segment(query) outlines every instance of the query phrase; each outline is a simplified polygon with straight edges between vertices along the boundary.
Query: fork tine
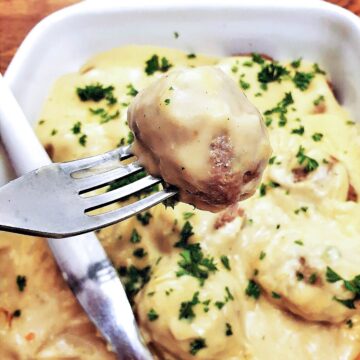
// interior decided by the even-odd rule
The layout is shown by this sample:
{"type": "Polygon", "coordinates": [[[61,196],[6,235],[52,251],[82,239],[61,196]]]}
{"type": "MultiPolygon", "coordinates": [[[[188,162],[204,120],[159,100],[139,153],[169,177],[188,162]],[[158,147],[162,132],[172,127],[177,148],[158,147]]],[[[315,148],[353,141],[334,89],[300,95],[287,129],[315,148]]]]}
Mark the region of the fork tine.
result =
{"type": "Polygon", "coordinates": [[[149,187],[157,184],[161,182],[161,179],[152,177],[153,176],[149,175],[139,180],[127,185],[109,192],[94,196],[81,199],[85,205],[85,211],[90,211],[104,206],[112,203],[118,201],[123,198],[145,189],[149,187]]]}
{"type": "Polygon", "coordinates": [[[143,169],[140,165],[135,162],[124,166],[119,166],[119,167],[109,171],[91,176],[85,177],[87,178],[73,179],[78,188],[80,194],[103,186],[108,184],[114,181],[122,178],[128,175],[138,172],[143,169]]]}
{"type": "Polygon", "coordinates": [[[89,217],[88,222],[90,226],[94,229],[110,225],[124,220],[155,205],[169,198],[178,192],[174,190],[166,189],[155,193],[133,203],[118,209],[101,214],[95,215],[85,215],[89,217]]]}
{"type": "Polygon", "coordinates": [[[74,172],[80,171],[86,169],[102,164],[108,161],[115,160],[123,160],[132,156],[133,156],[130,145],[128,146],[124,146],[110,151],[103,154],[98,155],[77,160],[66,162],[60,164],[63,170],[70,174],[74,172]]]}

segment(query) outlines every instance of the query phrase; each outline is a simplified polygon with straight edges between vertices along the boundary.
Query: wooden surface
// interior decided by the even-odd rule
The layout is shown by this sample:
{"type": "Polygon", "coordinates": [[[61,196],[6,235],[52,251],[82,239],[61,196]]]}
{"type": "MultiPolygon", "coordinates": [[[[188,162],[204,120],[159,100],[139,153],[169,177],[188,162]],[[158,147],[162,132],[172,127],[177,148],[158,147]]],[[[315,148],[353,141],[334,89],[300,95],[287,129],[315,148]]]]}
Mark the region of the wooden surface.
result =
{"type": "MultiPolygon", "coordinates": [[[[4,72],[6,68],[21,42],[34,25],[47,15],[61,8],[74,3],[79,0],[0,0],[0,72],[4,72]]],[[[329,2],[335,3],[348,9],[360,16],[360,0],[329,0],[329,2]]]]}

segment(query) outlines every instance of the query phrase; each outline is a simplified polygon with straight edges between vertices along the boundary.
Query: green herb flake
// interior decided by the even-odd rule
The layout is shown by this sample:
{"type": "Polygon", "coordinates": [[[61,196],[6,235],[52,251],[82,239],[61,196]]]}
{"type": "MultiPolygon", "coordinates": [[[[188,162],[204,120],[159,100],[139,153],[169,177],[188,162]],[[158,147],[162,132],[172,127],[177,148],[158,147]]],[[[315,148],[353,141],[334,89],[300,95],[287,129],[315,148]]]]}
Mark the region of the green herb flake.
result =
{"type": "Polygon", "coordinates": [[[159,316],[156,311],[152,308],[151,308],[147,314],[148,320],[150,321],[154,321],[158,319],[159,317],[159,316]]]}
{"type": "Polygon", "coordinates": [[[343,278],[335,272],[332,268],[328,267],[327,266],[326,273],[326,278],[327,282],[332,283],[334,283],[343,280],[343,278]]]}
{"type": "Polygon", "coordinates": [[[311,285],[315,284],[318,278],[318,277],[317,273],[312,273],[309,278],[308,280],[309,284],[313,284],[311,285]]]}
{"type": "Polygon", "coordinates": [[[318,64],[316,63],[314,64],[313,65],[313,70],[315,74],[319,74],[326,75],[326,72],[320,68],[318,64]]]}
{"type": "Polygon", "coordinates": [[[303,72],[299,72],[297,71],[292,79],[296,87],[302,91],[305,91],[310,85],[312,78],[313,80],[314,74],[310,72],[309,73],[303,72]]]}
{"type": "Polygon", "coordinates": [[[72,133],[75,135],[80,134],[81,132],[81,127],[82,125],[80,121],[79,121],[75,123],[71,129],[72,133]]]}
{"type": "Polygon", "coordinates": [[[245,61],[242,65],[246,67],[252,67],[253,66],[253,62],[251,61],[245,61]]]}
{"type": "Polygon", "coordinates": [[[228,257],[229,256],[223,255],[220,258],[221,262],[226,269],[230,271],[231,271],[230,261],[228,257]]]}
{"type": "Polygon", "coordinates": [[[250,83],[247,82],[241,79],[239,81],[240,87],[244,90],[246,90],[250,88],[250,83]]]}
{"type": "Polygon", "coordinates": [[[306,213],[308,211],[308,207],[304,206],[303,206],[299,208],[295,210],[294,209],[294,213],[297,215],[301,212],[306,213]]]}
{"type": "Polygon", "coordinates": [[[251,54],[252,58],[252,61],[256,63],[262,65],[260,64],[264,64],[265,60],[259,53],[253,53],[251,54]]]}
{"type": "Polygon", "coordinates": [[[179,37],[179,33],[176,31],[174,31],[173,34],[175,39],[178,39],[179,37]]]}
{"type": "Polygon", "coordinates": [[[190,222],[188,221],[187,220],[184,224],[182,229],[180,233],[180,239],[179,241],[175,243],[174,247],[182,248],[186,248],[187,247],[189,238],[193,235],[194,235],[193,230],[193,228],[190,222]]]}
{"type": "Polygon", "coordinates": [[[95,84],[87,85],[83,88],[77,87],[76,92],[81,101],[93,101],[98,102],[106,98],[108,105],[112,105],[116,103],[117,101],[113,94],[114,88],[114,86],[110,86],[106,87],[99,83],[95,84]]]}
{"type": "Polygon", "coordinates": [[[137,220],[144,226],[148,225],[150,221],[151,217],[152,219],[152,214],[150,212],[146,211],[147,212],[137,214],[136,217],[137,220]]]}
{"type": "Polygon", "coordinates": [[[346,321],[346,326],[347,324],[348,328],[351,328],[349,329],[353,328],[353,321],[350,319],[346,321]]]}
{"type": "Polygon", "coordinates": [[[321,103],[325,101],[325,97],[323,95],[319,95],[313,102],[314,105],[317,106],[321,103]]]}
{"type": "Polygon", "coordinates": [[[345,122],[347,123],[346,124],[351,126],[355,125],[355,122],[350,120],[349,120],[345,122]]]}
{"type": "Polygon", "coordinates": [[[127,144],[129,145],[133,143],[135,138],[133,133],[130,131],[129,132],[127,138],[127,144]]]}
{"type": "Polygon", "coordinates": [[[164,100],[165,105],[169,105],[171,100],[168,98],[164,100]]]}
{"type": "Polygon", "coordinates": [[[318,142],[322,140],[323,136],[323,134],[321,133],[315,133],[312,135],[312,139],[316,142],[318,142]]]}
{"type": "Polygon", "coordinates": [[[165,72],[169,70],[173,65],[171,64],[167,58],[163,57],[159,61],[159,56],[155,54],[150,58],[150,59],[146,61],[145,71],[148,76],[153,75],[156,71],[165,72]]]}
{"type": "Polygon", "coordinates": [[[130,237],[130,242],[134,244],[136,243],[140,243],[141,241],[141,237],[137,230],[135,229],[133,229],[130,237]]]}
{"type": "Polygon", "coordinates": [[[300,246],[304,246],[304,244],[302,240],[295,240],[294,243],[300,246]]]}
{"type": "Polygon", "coordinates": [[[304,126],[300,126],[299,128],[292,129],[291,133],[294,134],[296,134],[302,136],[304,134],[305,130],[304,126]]]}
{"type": "Polygon", "coordinates": [[[84,134],[80,136],[78,140],[80,145],[84,147],[86,146],[87,140],[87,136],[88,135],[84,134]]]}
{"type": "Polygon", "coordinates": [[[126,86],[127,90],[127,95],[134,97],[138,94],[138,90],[133,86],[134,85],[130,83],[126,86]]]}
{"type": "Polygon", "coordinates": [[[188,55],[187,53],[187,58],[190,59],[195,59],[196,58],[196,54],[194,53],[189,53],[188,55]]]}
{"type": "Polygon", "coordinates": [[[261,290],[259,285],[253,280],[249,280],[248,286],[247,287],[245,291],[245,294],[250,297],[252,297],[255,299],[259,299],[259,298],[261,294],[261,290]]]}
{"type": "Polygon", "coordinates": [[[319,165],[317,161],[315,159],[308,157],[310,156],[305,155],[305,148],[302,146],[300,146],[296,155],[297,160],[300,165],[304,165],[304,168],[307,173],[314,171],[319,165]]]}
{"type": "Polygon", "coordinates": [[[268,83],[277,81],[281,81],[282,77],[289,74],[289,71],[285,68],[279,65],[274,63],[270,63],[270,64],[263,66],[262,70],[259,72],[257,77],[259,82],[264,84],[268,84],[268,83]]]}
{"type": "Polygon", "coordinates": [[[260,185],[259,192],[260,197],[262,197],[266,195],[266,190],[267,192],[266,187],[267,186],[263,183],[260,185]]]}
{"type": "Polygon", "coordinates": [[[267,254],[263,251],[261,251],[259,256],[259,260],[261,260],[265,259],[266,255],[267,254]]]}
{"type": "Polygon", "coordinates": [[[58,130],[56,129],[54,129],[52,130],[50,135],[53,136],[55,136],[58,132],[58,130]]]}
{"type": "Polygon", "coordinates": [[[202,349],[207,347],[206,340],[203,338],[195,338],[190,344],[190,349],[189,351],[191,355],[196,355],[198,351],[199,351],[202,349]]]}
{"type": "Polygon", "coordinates": [[[228,323],[224,324],[226,325],[225,330],[225,335],[228,336],[232,336],[233,334],[232,328],[230,324],[228,323]]]}
{"type": "Polygon", "coordinates": [[[138,258],[142,258],[146,256],[147,254],[147,252],[145,252],[144,248],[138,248],[133,251],[133,256],[137,257],[138,258]]]}
{"type": "Polygon", "coordinates": [[[18,318],[20,317],[22,312],[21,311],[20,309],[16,309],[12,314],[13,319],[14,318],[18,318]]]}
{"type": "Polygon", "coordinates": [[[301,57],[295,60],[290,63],[291,67],[297,69],[301,66],[302,59],[301,57]]]}
{"type": "Polygon", "coordinates": [[[229,288],[229,287],[226,286],[225,289],[226,296],[225,297],[225,302],[232,301],[234,301],[234,297],[229,288]]]}
{"type": "Polygon", "coordinates": [[[276,292],[272,291],[272,298],[276,299],[280,299],[281,297],[281,295],[276,292]]]}
{"type": "Polygon", "coordinates": [[[26,276],[21,275],[17,275],[16,280],[16,282],[19,292],[23,292],[25,289],[27,284],[27,280],[26,276]]]}
{"type": "Polygon", "coordinates": [[[194,307],[195,306],[200,303],[199,298],[199,292],[195,292],[193,295],[192,299],[189,301],[182,302],[180,306],[179,313],[179,320],[184,319],[191,320],[196,317],[193,309],[194,307]]]}
{"type": "Polygon", "coordinates": [[[266,127],[269,127],[272,123],[272,118],[266,117],[265,119],[265,123],[266,127]]]}
{"type": "Polygon", "coordinates": [[[194,216],[196,214],[193,212],[184,212],[183,215],[183,219],[186,220],[187,220],[194,216]]]}

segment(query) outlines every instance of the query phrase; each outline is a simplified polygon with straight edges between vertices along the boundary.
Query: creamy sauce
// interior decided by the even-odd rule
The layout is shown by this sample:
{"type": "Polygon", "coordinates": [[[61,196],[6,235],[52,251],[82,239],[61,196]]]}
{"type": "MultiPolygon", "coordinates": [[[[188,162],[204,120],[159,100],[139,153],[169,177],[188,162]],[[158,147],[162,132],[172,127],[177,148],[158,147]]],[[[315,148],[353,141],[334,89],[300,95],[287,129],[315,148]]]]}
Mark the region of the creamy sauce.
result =
{"type": "MultiPolygon", "coordinates": [[[[266,359],[322,360],[355,359],[360,351],[359,311],[347,307],[332,298],[349,299],[354,295],[344,288],[342,281],[328,283],[325,269],[329,267],[348,280],[359,274],[360,242],[360,204],[354,200],[360,192],[360,147],[359,128],[351,122],[348,114],[336,101],[323,74],[313,72],[313,65],[303,61],[296,70],[288,63],[281,63],[290,73],[281,77],[282,81],[268,82],[266,91],[258,80],[258,74],[268,63],[260,64],[249,57],[209,58],[198,55],[194,59],[177,50],[132,46],[103,53],[90,60],[79,73],[66,75],[57,81],[45,105],[36,130],[45,147],[52,150],[54,161],[63,161],[103,152],[130,141],[126,119],[127,104],[132,101],[128,84],[140,91],[164,73],[158,71],[149,77],[144,71],[146,62],[155,54],[168,59],[174,69],[202,65],[216,65],[238,82],[251,102],[259,108],[262,114],[280,105],[281,109],[264,116],[269,132],[273,154],[258,192],[251,198],[220,214],[214,214],[194,209],[187,204],[177,204],[173,210],[160,205],[152,209],[147,217],[133,218],[103,230],[98,234],[108,254],[119,271],[131,297],[144,279],[145,284],[133,299],[141,330],[157,357],[167,359],[262,360],[266,359]],[[106,86],[113,85],[117,104],[107,105],[106,101],[80,101],[75,88],[98,82],[106,86]],[[202,286],[199,278],[184,273],[189,248],[187,243],[201,243],[201,255],[206,259],[202,286]],[[306,89],[300,90],[291,79],[297,71],[313,74],[306,89]],[[102,117],[88,111],[92,109],[104,108],[108,114],[120,114],[101,125],[102,117]],[[291,92],[293,103],[283,103],[287,92],[291,92]],[[72,130],[77,122],[81,122],[80,131],[72,130]],[[249,280],[254,282],[249,291],[249,280]],[[210,266],[215,263],[217,271],[210,266]],[[182,239],[183,243],[174,247],[182,239]]],[[[48,339],[58,339],[59,331],[49,325],[54,318],[59,327],[66,329],[67,320],[57,315],[43,320],[43,326],[53,330],[48,339]]],[[[3,343],[12,344],[20,335],[23,327],[13,322],[13,328],[2,333],[3,343]]],[[[43,308],[35,303],[29,314],[41,317],[43,308]]],[[[26,351],[7,344],[14,354],[26,351]]],[[[53,347],[48,356],[59,357],[57,350],[53,347]]],[[[100,354],[102,348],[97,346],[93,353],[100,354]]],[[[38,261],[33,260],[32,268],[37,269],[38,261]]],[[[48,274],[39,274],[39,278],[48,279],[48,274]]],[[[102,354],[98,358],[106,359],[111,356],[102,354]]],[[[29,254],[26,250],[19,250],[19,254],[29,254]]],[[[72,311],[74,318],[81,310],[72,311]]]]}
{"type": "Polygon", "coordinates": [[[150,174],[161,177],[168,183],[178,187],[180,200],[195,206],[199,209],[217,212],[254,194],[259,184],[262,174],[271,154],[271,150],[265,128],[260,113],[248,100],[235,81],[218,68],[209,66],[202,66],[195,68],[172,71],[140,92],[135,98],[128,111],[128,122],[135,135],[135,141],[132,147],[134,153],[150,174]]]}

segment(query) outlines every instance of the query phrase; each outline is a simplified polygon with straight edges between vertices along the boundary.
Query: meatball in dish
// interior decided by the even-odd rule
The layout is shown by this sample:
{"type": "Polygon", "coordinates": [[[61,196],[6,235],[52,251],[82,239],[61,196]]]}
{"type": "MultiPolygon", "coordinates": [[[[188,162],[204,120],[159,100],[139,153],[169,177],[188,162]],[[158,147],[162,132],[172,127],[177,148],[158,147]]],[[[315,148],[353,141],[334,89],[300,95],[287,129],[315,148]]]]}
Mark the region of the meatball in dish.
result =
{"type": "Polygon", "coordinates": [[[151,175],[163,178],[165,182],[178,188],[180,201],[191,204],[200,209],[217,212],[237,202],[253,195],[260,182],[261,176],[271,153],[271,149],[266,130],[259,112],[248,100],[237,84],[220,69],[209,66],[174,71],[160,78],[136,96],[128,111],[128,122],[135,136],[133,151],[141,163],[151,175]]]}

